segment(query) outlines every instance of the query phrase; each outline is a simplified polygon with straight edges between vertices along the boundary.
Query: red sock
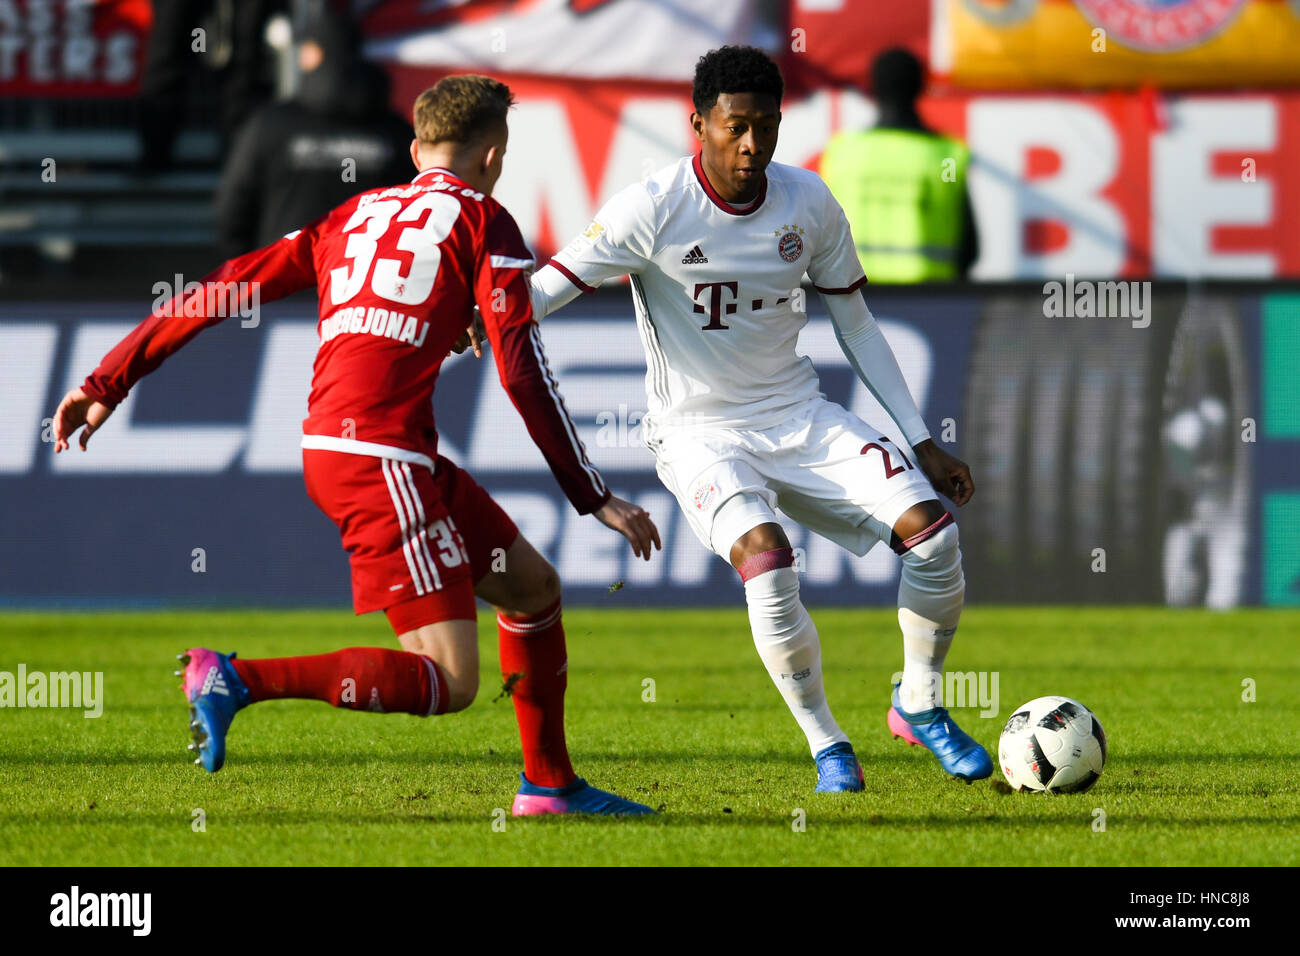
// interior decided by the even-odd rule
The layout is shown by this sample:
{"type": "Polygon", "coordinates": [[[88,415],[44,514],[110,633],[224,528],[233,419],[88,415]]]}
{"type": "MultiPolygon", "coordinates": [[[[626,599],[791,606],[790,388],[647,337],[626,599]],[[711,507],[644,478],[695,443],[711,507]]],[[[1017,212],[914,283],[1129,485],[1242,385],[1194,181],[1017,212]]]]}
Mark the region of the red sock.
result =
{"type": "Polygon", "coordinates": [[[262,660],[232,660],[235,671],[249,689],[252,702],[284,698],[317,699],[338,707],[379,712],[398,712],[426,716],[445,712],[448,697],[446,681],[435,662],[424,655],[382,648],[349,648],[327,654],[262,660]]]}
{"type": "Polygon", "coordinates": [[[564,696],[567,685],[567,656],[559,600],[540,613],[523,618],[498,618],[500,661],[503,674],[510,689],[520,733],[526,777],[538,786],[559,787],[572,782],[576,777],[569,760],[564,732],[564,696]]]}

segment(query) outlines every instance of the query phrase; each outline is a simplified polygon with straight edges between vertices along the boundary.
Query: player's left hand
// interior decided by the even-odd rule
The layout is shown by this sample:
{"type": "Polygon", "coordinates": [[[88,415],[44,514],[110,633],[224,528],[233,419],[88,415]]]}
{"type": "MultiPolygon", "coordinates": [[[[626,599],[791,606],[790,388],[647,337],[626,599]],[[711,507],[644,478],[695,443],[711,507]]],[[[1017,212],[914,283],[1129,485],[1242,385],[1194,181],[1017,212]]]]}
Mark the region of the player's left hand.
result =
{"type": "Polygon", "coordinates": [[[486,339],[486,331],[482,319],[481,311],[475,305],[472,322],[466,330],[451,347],[454,354],[461,354],[468,348],[472,347],[476,358],[481,358],[483,353],[483,343],[486,339]]]}
{"type": "Polygon", "coordinates": [[[930,438],[913,447],[918,460],[918,464],[935,489],[959,506],[966,504],[973,495],[975,487],[968,465],[937,446],[930,438]]]}
{"type": "Polygon", "coordinates": [[[651,543],[658,550],[663,550],[657,526],[650,520],[649,513],[630,502],[611,495],[604,506],[594,512],[595,517],[608,527],[623,534],[630,544],[636,557],[643,557],[648,562],[651,557],[651,543]]]}
{"type": "Polygon", "coordinates": [[[60,403],[53,417],[53,423],[56,454],[70,447],[69,440],[79,427],[86,426],[80,435],[79,445],[82,451],[87,450],[87,444],[91,436],[112,413],[113,409],[92,399],[80,388],[75,388],[66,394],[60,403]]]}

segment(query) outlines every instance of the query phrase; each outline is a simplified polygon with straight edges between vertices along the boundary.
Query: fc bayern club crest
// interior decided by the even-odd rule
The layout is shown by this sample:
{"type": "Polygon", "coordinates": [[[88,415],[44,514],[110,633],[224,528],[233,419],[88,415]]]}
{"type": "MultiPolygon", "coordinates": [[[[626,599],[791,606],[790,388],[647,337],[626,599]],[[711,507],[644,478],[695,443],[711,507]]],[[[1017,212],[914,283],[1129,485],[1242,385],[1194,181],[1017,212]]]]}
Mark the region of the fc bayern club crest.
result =
{"type": "Polygon", "coordinates": [[[802,254],[804,245],[800,234],[804,231],[798,226],[785,226],[786,231],[778,238],[778,251],[783,260],[790,262],[796,262],[802,254]]]}
{"type": "Polygon", "coordinates": [[[702,511],[709,507],[717,496],[717,488],[712,482],[708,482],[696,487],[694,494],[694,503],[697,509],[702,511]]]}
{"type": "Polygon", "coordinates": [[[1114,39],[1127,46],[1141,51],[1168,53],[1192,48],[1203,44],[1226,28],[1247,4],[1248,0],[1075,0],[1076,4],[1093,25],[1104,29],[1114,39]]]}

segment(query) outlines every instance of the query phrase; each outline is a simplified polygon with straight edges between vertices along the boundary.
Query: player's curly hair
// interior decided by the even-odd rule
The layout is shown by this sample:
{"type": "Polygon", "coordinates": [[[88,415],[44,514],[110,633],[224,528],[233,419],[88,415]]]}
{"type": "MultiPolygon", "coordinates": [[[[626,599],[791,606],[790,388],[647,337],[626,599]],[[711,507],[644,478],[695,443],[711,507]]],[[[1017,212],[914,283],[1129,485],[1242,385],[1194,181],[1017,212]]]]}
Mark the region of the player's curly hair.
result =
{"type": "Polygon", "coordinates": [[[695,110],[701,114],[706,113],[714,106],[720,93],[743,93],[772,95],[779,105],[783,97],[784,83],[778,66],[764,51],[750,46],[724,46],[707,53],[698,60],[695,71],[692,97],[695,110]]]}
{"type": "Polygon", "coordinates": [[[514,102],[514,95],[504,83],[484,75],[466,74],[445,77],[419,95],[414,105],[413,122],[416,137],[421,143],[433,145],[440,142],[469,143],[505,123],[508,111],[514,102]]]}

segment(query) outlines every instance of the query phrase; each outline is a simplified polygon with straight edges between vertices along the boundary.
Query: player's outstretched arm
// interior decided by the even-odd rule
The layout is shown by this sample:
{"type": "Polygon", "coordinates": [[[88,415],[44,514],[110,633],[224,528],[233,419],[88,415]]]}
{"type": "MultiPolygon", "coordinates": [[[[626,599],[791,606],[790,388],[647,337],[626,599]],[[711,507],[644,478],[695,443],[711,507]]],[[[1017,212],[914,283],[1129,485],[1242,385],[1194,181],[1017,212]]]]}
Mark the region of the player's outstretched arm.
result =
{"type": "Polygon", "coordinates": [[[936,446],[917,409],[892,349],[884,337],[860,294],[853,292],[848,294],[824,296],[841,348],[860,378],[902,430],[907,441],[917,455],[919,465],[936,490],[960,506],[969,501],[975,489],[968,465],[936,446]]]}
{"type": "MultiPolygon", "coordinates": [[[[659,532],[643,508],[611,495],[599,473],[591,464],[564,405],[546,361],[537,326],[531,319],[500,322],[494,313],[487,318],[486,329],[502,384],[522,418],[534,442],[542,453],[557,481],[580,514],[592,514],[609,528],[624,535],[636,556],[649,560],[652,544],[662,551],[659,532]]],[[[524,285],[521,275],[516,281],[518,289],[524,285]]]]}
{"type": "Polygon", "coordinates": [[[487,320],[486,327],[502,384],[522,418],[534,442],[542,453],[557,481],[580,514],[593,514],[606,526],[624,535],[637,556],[649,561],[652,544],[662,551],[659,533],[645,509],[610,494],[599,473],[591,464],[556,387],[554,377],[547,365],[537,326],[531,319],[502,327],[493,313],[487,320]]]}
{"type": "Polygon", "coordinates": [[[846,294],[827,294],[823,296],[841,349],[859,377],[903,431],[908,444],[914,448],[931,436],[916,406],[893,352],[859,293],[854,291],[846,294]]]}
{"type": "Polygon", "coordinates": [[[649,559],[653,545],[662,550],[659,532],[643,508],[611,495],[598,470],[591,463],[561,397],[557,382],[547,363],[538,326],[534,318],[529,276],[532,260],[512,218],[502,209],[490,220],[478,258],[475,295],[502,385],[562,489],[579,514],[594,514],[600,522],[625,536],[637,557],[649,559]]]}
{"type": "Polygon", "coordinates": [[[197,283],[190,284],[159,306],[108,353],[80,387],[66,393],[54,415],[56,453],[69,447],[69,438],[85,425],[79,444],[84,452],[90,435],[101,426],[138,380],[153,371],[203,329],[234,315],[246,315],[252,309],[312,285],[315,280],[312,252],[316,222],[263,248],[227,261],[197,283]]]}

